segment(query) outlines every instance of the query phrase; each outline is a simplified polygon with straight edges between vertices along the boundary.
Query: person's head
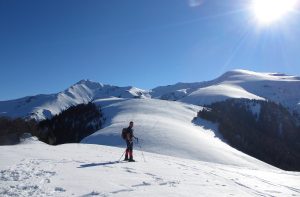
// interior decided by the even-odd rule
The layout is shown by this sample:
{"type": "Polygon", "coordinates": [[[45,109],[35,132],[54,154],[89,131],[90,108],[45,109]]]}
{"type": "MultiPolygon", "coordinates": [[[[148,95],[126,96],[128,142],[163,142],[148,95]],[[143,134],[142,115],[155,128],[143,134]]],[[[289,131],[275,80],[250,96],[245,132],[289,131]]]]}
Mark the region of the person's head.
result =
{"type": "Polygon", "coordinates": [[[132,120],[129,124],[129,128],[130,126],[132,128],[134,124],[132,120]]]}

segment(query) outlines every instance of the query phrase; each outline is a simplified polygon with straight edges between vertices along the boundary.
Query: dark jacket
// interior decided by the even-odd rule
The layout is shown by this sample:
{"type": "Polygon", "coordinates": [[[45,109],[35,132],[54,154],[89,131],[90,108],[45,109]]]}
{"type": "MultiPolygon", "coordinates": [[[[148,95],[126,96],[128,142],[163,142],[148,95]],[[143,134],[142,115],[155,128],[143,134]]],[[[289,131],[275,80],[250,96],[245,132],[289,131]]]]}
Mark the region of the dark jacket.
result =
{"type": "Polygon", "coordinates": [[[132,141],[132,138],[134,138],[133,129],[129,127],[125,130],[127,130],[126,137],[127,140],[132,141]]]}

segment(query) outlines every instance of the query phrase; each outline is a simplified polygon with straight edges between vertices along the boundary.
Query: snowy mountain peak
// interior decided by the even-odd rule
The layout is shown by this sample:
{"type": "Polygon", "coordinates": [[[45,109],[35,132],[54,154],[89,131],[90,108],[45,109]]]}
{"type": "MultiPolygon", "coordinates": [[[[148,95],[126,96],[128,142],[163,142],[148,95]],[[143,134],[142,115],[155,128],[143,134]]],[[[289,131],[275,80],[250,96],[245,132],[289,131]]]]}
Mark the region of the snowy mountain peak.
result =
{"type": "Polygon", "coordinates": [[[118,98],[150,98],[149,92],[141,89],[130,86],[128,87],[121,87],[109,85],[105,85],[101,83],[95,82],[88,80],[80,80],[80,81],[71,86],[65,90],[56,94],[46,95],[39,95],[8,101],[4,101],[0,102],[0,115],[14,117],[20,117],[33,118],[37,120],[41,120],[46,118],[50,118],[54,115],[58,114],[63,110],[72,106],[93,101],[98,99],[115,97],[118,98]]]}
{"type": "Polygon", "coordinates": [[[300,77],[293,76],[280,73],[263,73],[240,69],[236,69],[225,73],[219,77],[210,81],[198,83],[178,83],[173,85],[161,86],[152,90],[151,93],[152,97],[167,100],[174,100],[197,105],[206,105],[211,103],[225,100],[229,98],[242,98],[260,100],[269,100],[280,103],[286,107],[291,111],[300,111],[300,107],[298,104],[300,101],[300,93],[295,91],[300,88],[300,77]]]}
{"type": "Polygon", "coordinates": [[[279,73],[257,72],[246,70],[238,69],[234,69],[236,70],[229,71],[225,73],[218,78],[216,79],[219,81],[225,81],[238,80],[242,80],[247,81],[247,80],[251,81],[256,80],[278,81],[300,81],[300,78],[295,76],[279,73]]]}
{"type": "Polygon", "coordinates": [[[94,82],[88,79],[87,80],[83,79],[84,80],[81,80],[73,85],[71,87],[79,85],[84,85],[89,88],[93,89],[97,89],[102,88],[106,85],[103,84],[98,82],[94,82]]]}

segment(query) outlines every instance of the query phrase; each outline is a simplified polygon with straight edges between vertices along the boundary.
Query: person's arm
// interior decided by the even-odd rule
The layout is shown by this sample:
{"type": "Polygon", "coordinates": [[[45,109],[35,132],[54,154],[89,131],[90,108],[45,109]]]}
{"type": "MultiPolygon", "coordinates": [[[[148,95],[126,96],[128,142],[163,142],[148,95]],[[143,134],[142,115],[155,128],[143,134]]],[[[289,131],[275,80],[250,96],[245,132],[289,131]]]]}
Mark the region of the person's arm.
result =
{"type": "Polygon", "coordinates": [[[136,137],[135,136],[132,132],[132,134],[133,138],[137,140],[139,139],[136,137]]]}

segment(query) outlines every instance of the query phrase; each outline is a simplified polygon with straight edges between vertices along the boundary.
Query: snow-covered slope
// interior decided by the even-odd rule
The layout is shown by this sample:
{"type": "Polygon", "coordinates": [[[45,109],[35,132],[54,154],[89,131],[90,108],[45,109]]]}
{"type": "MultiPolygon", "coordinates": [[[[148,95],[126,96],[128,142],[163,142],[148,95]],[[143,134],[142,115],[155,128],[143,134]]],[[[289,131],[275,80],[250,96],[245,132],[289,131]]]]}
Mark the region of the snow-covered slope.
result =
{"type": "Polygon", "coordinates": [[[150,94],[155,98],[161,98],[167,100],[175,100],[192,104],[201,105],[210,104],[217,101],[222,101],[229,98],[243,98],[275,101],[280,103],[289,108],[291,111],[296,110],[300,111],[300,92],[295,90],[300,89],[300,78],[277,73],[260,73],[243,70],[234,70],[226,73],[214,80],[201,83],[181,83],[162,87],[154,88],[150,94]]]}
{"type": "Polygon", "coordinates": [[[192,103],[200,105],[210,104],[216,102],[225,100],[229,98],[243,98],[259,100],[265,100],[265,99],[249,92],[237,85],[233,84],[220,83],[222,84],[213,85],[206,87],[200,88],[194,91],[190,94],[179,101],[186,103],[192,103]]]}
{"type": "Polygon", "coordinates": [[[44,196],[79,196],[83,197],[94,196],[123,196],[212,196],[216,197],[221,196],[274,196],[279,197],[300,196],[300,174],[296,172],[287,172],[279,170],[253,169],[189,160],[143,152],[146,162],[142,158],[142,152],[135,152],[138,163],[117,162],[123,150],[119,148],[84,144],[72,144],[57,146],[49,146],[45,144],[32,141],[31,142],[13,146],[0,146],[0,197],[27,196],[37,197],[44,196]]]}
{"type": "Polygon", "coordinates": [[[127,127],[130,121],[135,121],[135,135],[140,138],[140,143],[144,150],[151,152],[191,159],[224,164],[252,167],[265,167],[270,168],[270,166],[247,155],[242,153],[231,147],[221,140],[216,132],[216,126],[200,120],[192,122],[198,111],[203,108],[194,105],[181,103],[181,102],[166,101],[154,99],[99,99],[94,102],[101,106],[103,115],[106,120],[105,124],[102,129],[82,140],[82,143],[98,144],[123,147],[124,143],[120,136],[122,128],[127,127]]]}
{"type": "Polygon", "coordinates": [[[148,92],[134,87],[120,87],[108,85],[105,85],[87,80],[82,80],[72,86],[66,90],[57,94],[32,96],[10,101],[0,101],[0,116],[19,117],[27,117],[34,118],[40,120],[50,117],[59,113],[63,110],[71,106],[83,103],[87,103],[97,98],[107,98],[111,97],[130,98],[134,98],[138,97],[140,98],[149,97],[148,92]]]}

